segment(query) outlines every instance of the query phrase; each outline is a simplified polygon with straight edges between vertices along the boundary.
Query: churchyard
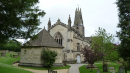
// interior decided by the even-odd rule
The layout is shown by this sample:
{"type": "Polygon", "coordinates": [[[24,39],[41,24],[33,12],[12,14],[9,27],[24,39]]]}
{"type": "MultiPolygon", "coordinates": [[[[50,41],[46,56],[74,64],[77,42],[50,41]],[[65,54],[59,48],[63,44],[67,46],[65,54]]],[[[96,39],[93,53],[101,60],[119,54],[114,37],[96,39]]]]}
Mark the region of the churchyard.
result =
{"type": "MultiPolygon", "coordinates": [[[[107,64],[107,72],[103,72],[103,68],[102,65],[103,67],[102,61],[98,61],[98,63],[96,60],[95,65],[99,68],[94,68],[93,67],[92,72],[91,71],[91,69],[88,69],[84,68],[88,65],[84,65],[80,67],[79,68],[80,73],[121,73],[125,73],[125,70],[122,68],[120,63],[116,61],[108,61],[107,64]]],[[[130,71],[127,71],[127,73],[130,73],[130,71]]]]}
{"type": "MultiPolygon", "coordinates": [[[[20,59],[20,54],[19,56],[20,52],[16,52],[10,51],[6,52],[8,51],[0,51],[0,69],[0,73],[4,73],[2,72],[7,73],[19,73],[17,72],[24,73],[32,73],[32,72],[24,70],[25,69],[20,69],[23,68],[31,69],[38,70],[48,70],[46,68],[42,68],[28,67],[22,66],[16,67],[12,65],[13,62],[21,60],[20,59]],[[5,53],[4,56],[1,56],[2,54],[1,53],[5,53]]],[[[107,72],[103,72],[103,68],[102,65],[103,67],[102,61],[96,61],[94,65],[98,66],[96,67],[98,68],[94,68],[93,67],[92,72],[91,71],[90,67],[89,69],[84,68],[88,65],[87,64],[80,67],[79,66],[79,71],[80,73],[125,73],[124,69],[121,67],[121,63],[120,63],[116,61],[109,61],[105,63],[107,63],[107,67],[105,68],[107,68],[107,72]]],[[[70,67],[68,64],[67,66],[61,67],[52,67],[51,70],[55,70],[54,71],[58,69],[69,69],[70,67]]],[[[129,69],[127,72],[128,73],[130,73],[129,69]]]]}
{"type": "MultiPolygon", "coordinates": [[[[34,73],[29,71],[23,69],[23,68],[28,69],[38,70],[42,70],[43,72],[43,73],[47,71],[48,69],[47,68],[43,68],[29,67],[22,66],[16,67],[18,66],[13,66],[13,64],[16,64],[14,63],[20,60],[20,52],[15,52],[11,51],[5,52],[5,50],[1,50],[0,53],[0,73],[34,73]]],[[[68,64],[67,66],[61,67],[53,67],[52,66],[51,71],[53,70],[53,72],[56,72],[56,70],[65,69],[69,69],[70,67],[68,64]]]]}

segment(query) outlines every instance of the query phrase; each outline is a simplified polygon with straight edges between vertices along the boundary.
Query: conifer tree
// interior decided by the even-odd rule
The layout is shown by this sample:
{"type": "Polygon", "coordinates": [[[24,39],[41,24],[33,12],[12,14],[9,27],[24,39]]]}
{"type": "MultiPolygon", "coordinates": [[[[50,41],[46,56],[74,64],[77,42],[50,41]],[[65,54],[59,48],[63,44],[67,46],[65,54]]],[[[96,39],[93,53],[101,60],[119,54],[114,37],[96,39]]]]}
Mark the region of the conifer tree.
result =
{"type": "Polygon", "coordinates": [[[124,69],[126,70],[125,72],[127,72],[127,68],[128,69],[130,69],[130,0],[117,0],[117,2],[116,2],[119,12],[118,14],[119,18],[119,22],[117,27],[121,28],[120,31],[117,32],[117,38],[118,36],[121,42],[120,46],[118,50],[120,55],[125,61],[129,61],[129,67],[124,69]]]}

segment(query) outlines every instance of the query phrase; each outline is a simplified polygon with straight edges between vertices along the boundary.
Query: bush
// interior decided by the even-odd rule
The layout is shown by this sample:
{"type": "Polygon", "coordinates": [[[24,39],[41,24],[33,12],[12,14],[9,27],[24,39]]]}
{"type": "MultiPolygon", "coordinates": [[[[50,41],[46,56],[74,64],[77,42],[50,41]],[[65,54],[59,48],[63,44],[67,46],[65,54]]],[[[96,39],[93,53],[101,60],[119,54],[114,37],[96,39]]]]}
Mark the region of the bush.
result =
{"type": "Polygon", "coordinates": [[[55,62],[57,54],[55,51],[52,51],[47,48],[48,49],[43,49],[42,56],[42,58],[44,62],[45,67],[48,69],[50,69],[53,65],[54,61],[55,62]]]}

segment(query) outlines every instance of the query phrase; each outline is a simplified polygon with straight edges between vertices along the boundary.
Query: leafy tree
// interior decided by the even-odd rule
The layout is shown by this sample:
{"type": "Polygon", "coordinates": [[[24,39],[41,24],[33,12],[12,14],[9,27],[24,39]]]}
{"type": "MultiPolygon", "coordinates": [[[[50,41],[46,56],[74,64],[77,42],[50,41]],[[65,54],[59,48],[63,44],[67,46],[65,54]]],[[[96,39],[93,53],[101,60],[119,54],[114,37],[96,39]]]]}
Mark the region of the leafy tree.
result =
{"type": "Polygon", "coordinates": [[[54,61],[55,62],[57,54],[55,51],[52,51],[47,48],[48,49],[43,49],[42,54],[42,58],[44,62],[45,67],[49,70],[53,65],[54,61]]]}
{"type": "Polygon", "coordinates": [[[19,38],[25,39],[30,38],[32,38],[36,31],[39,30],[38,26],[40,23],[40,21],[38,17],[40,16],[44,16],[45,12],[39,9],[38,6],[35,6],[40,2],[37,0],[0,0],[0,45],[2,45],[6,43],[7,41],[7,39],[12,38],[18,39],[19,38]]]}
{"type": "Polygon", "coordinates": [[[91,73],[92,71],[92,66],[94,63],[94,61],[96,61],[102,58],[103,54],[102,53],[95,50],[93,51],[92,52],[91,47],[84,47],[82,51],[85,59],[84,58],[85,62],[89,62],[87,63],[91,64],[91,73]]]}
{"type": "Polygon", "coordinates": [[[126,61],[122,58],[119,59],[119,60],[122,64],[123,68],[125,68],[125,72],[126,73],[127,73],[127,69],[126,68],[130,67],[129,66],[129,61],[126,61]]]}
{"type": "Polygon", "coordinates": [[[2,46],[0,46],[0,50],[7,50],[11,51],[20,52],[21,50],[21,46],[20,48],[21,44],[21,43],[16,40],[9,40],[6,42],[7,43],[2,46]]]}
{"type": "Polygon", "coordinates": [[[113,43],[114,47],[111,51],[112,52],[108,52],[109,55],[105,57],[105,60],[109,60],[114,61],[115,60],[119,60],[119,59],[118,46],[120,45],[114,44],[113,43]]]}
{"type": "Polygon", "coordinates": [[[114,40],[113,35],[109,33],[106,32],[106,30],[99,27],[98,31],[95,31],[97,32],[93,35],[92,36],[91,42],[92,50],[97,50],[97,51],[102,53],[103,55],[102,60],[103,58],[103,64],[104,66],[105,62],[104,60],[106,56],[109,56],[109,52],[111,52],[113,48],[114,47],[112,43],[114,40]]]}
{"type": "MultiPolygon", "coordinates": [[[[119,22],[117,27],[121,28],[120,31],[117,32],[117,38],[118,36],[121,42],[120,46],[118,52],[119,50],[120,57],[122,57],[125,61],[129,61],[128,64],[129,62],[129,67],[124,68],[127,69],[129,69],[130,71],[130,53],[129,55],[130,47],[130,0],[117,0],[117,2],[116,2],[119,12],[118,14],[119,18],[119,22]]],[[[124,71],[127,72],[127,71],[128,70],[124,71]]]]}

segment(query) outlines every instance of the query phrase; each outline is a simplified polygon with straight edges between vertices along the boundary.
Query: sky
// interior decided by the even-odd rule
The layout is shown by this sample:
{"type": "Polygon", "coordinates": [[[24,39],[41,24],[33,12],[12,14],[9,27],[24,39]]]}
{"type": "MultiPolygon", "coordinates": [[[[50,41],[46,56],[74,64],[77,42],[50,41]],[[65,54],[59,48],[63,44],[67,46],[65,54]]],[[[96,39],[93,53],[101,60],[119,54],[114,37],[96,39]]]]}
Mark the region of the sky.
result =
{"type": "MultiPolygon", "coordinates": [[[[39,0],[40,3],[38,4],[39,8],[40,9],[45,11],[47,13],[43,16],[45,17],[40,17],[41,24],[38,27],[43,29],[45,25],[46,30],[47,28],[47,24],[49,20],[49,17],[51,21],[51,25],[52,25],[57,22],[57,21],[59,17],[60,21],[66,24],[68,24],[68,20],[69,16],[70,15],[72,23],[71,25],[73,26],[74,22],[75,12],[76,8],[81,8],[83,21],[85,29],[84,32],[85,30],[85,37],[91,37],[91,35],[95,33],[96,29],[97,31],[99,27],[100,27],[105,29],[107,33],[110,33],[114,35],[115,37],[116,35],[116,31],[119,31],[120,29],[121,28],[117,28],[117,24],[119,23],[118,16],[118,12],[119,12],[116,3],[115,5],[116,0],[39,0]]],[[[116,36],[115,38],[115,42],[113,42],[119,44],[119,40],[116,36]]],[[[19,40],[17,41],[23,42],[26,40],[17,39],[19,40]]]]}

